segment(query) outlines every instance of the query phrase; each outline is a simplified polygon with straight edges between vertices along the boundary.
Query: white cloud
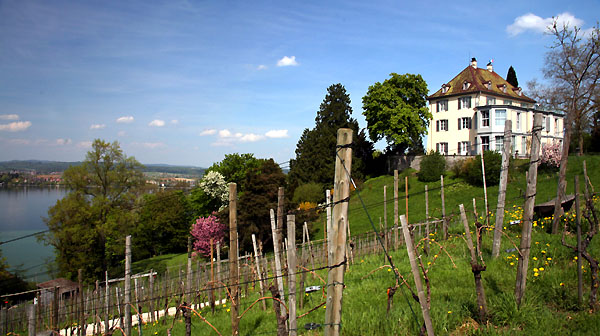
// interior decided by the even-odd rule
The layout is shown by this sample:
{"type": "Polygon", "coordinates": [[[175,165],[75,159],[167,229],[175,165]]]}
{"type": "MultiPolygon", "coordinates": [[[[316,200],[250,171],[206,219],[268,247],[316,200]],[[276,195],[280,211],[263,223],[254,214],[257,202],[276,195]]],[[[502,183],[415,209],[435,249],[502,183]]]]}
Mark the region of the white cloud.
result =
{"type": "Polygon", "coordinates": [[[173,119],[172,121],[171,119],[171,124],[177,125],[179,122],[177,119],[173,119]]]}
{"type": "Polygon", "coordinates": [[[72,140],[68,138],[66,139],[58,138],[60,139],[56,139],[55,144],[58,145],[62,146],[63,145],[68,145],[72,143],[72,140]]]}
{"type": "Polygon", "coordinates": [[[104,124],[92,124],[90,127],[90,129],[102,129],[106,127],[106,125],[104,124]]]}
{"type": "Polygon", "coordinates": [[[165,124],[166,123],[162,120],[156,119],[149,123],[149,126],[154,127],[163,127],[165,124]]]}
{"type": "Polygon", "coordinates": [[[0,115],[0,120],[18,120],[19,118],[20,117],[16,114],[2,114],[4,115],[0,115]]]}
{"type": "MultiPolygon", "coordinates": [[[[530,13],[517,17],[511,25],[507,26],[506,30],[511,36],[515,36],[529,30],[539,33],[543,33],[548,31],[548,28],[552,27],[554,20],[552,17],[544,18],[538,16],[532,13],[530,13]]],[[[571,13],[565,12],[555,16],[559,29],[566,25],[571,28],[575,26],[580,27],[583,25],[584,21],[575,17],[571,13]]]]}
{"type": "Polygon", "coordinates": [[[217,133],[217,130],[213,129],[207,129],[205,130],[204,130],[198,135],[203,136],[213,135],[217,133]]]}
{"type": "Polygon", "coordinates": [[[123,116],[116,119],[117,124],[118,123],[132,123],[134,121],[134,117],[132,116],[123,116]]]}
{"type": "Polygon", "coordinates": [[[268,138],[285,138],[289,137],[288,132],[288,130],[284,130],[271,130],[269,131],[264,135],[268,138]]]}
{"type": "Polygon", "coordinates": [[[32,125],[30,121],[20,121],[16,122],[12,122],[8,124],[0,124],[0,131],[2,131],[17,132],[26,130],[32,125]]]}
{"type": "Polygon", "coordinates": [[[76,144],[78,145],[75,145],[79,148],[91,148],[92,146],[92,141],[82,141],[76,144]]]}
{"type": "Polygon", "coordinates": [[[219,137],[224,138],[229,138],[233,136],[231,132],[229,130],[225,129],[224,130],[220,130],[218,133],[219,137]]]}
{"type": "Polygon", "coordinates": [[[296,66],[300,64],[298,62],[297,64],[296,58],[295,56],[287,57],[289,56],[285,56],[277,62],[277,66],[279,67],[288,66],[296,66]]]}
{"type": "Polygon", "coordinates": [[[126,132],[124,131],[119,131],[118,134],[118,136],[125,136],[126,134],[126,132]]]}
{"type": "Polygon", "coordinates": [[[265,65],[262,64],[258,66],[257,69],[258,70],[266,70],[268,67],[265,65]]]}
{"type": "Polygon", "coordinates": [[[240,136],[239,138],[241,142],[255,142],[264,139],[264,136],[251,133],[247,134],[245,134],[240,136]]]}

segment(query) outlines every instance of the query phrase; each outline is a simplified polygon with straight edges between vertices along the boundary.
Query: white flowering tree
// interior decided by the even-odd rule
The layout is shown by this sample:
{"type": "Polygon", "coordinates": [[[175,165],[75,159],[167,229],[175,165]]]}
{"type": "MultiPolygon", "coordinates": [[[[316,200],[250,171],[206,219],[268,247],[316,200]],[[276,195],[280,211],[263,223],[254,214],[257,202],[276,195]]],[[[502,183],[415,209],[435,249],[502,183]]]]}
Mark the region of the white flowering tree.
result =
{"type": "Polygon", "coordinates": [[[204,175],[199,184],[201,189],[203,190],[205,194],[214,199],[219,203],[219,211],[223,209],[227,204],[229,196],[228,186],[223,175],[220,172],[211,171],[204,175]]]}

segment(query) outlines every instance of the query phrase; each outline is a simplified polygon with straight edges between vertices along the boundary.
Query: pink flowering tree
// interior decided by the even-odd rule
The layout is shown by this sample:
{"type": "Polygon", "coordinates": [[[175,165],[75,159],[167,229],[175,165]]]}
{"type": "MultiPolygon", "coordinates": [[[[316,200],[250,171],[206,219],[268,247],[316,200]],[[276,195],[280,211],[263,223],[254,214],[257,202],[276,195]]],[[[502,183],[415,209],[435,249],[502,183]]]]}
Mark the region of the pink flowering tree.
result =
{"type": "Polygon", "coordinates": [[[544,168],[548,168],[553,170],[559,168],[562,154],[562,145],[558,143],[552,144],[546,144],[542,147],[541,164],[544,168]]]}
{"type": "Polygon", "coordinates": [[[196,219],[196,223],[192,225],[191,234],[194,238],[193,248],[196,252],[206,256],[210,256],[211,249],[210,246],[210,240],[213,239],[213,243],[215,247],[217,242],[222,243],[225,233],[226,225],[221,224],[216,216],[211,215],[207,217],[200,217],[196,219]]]}

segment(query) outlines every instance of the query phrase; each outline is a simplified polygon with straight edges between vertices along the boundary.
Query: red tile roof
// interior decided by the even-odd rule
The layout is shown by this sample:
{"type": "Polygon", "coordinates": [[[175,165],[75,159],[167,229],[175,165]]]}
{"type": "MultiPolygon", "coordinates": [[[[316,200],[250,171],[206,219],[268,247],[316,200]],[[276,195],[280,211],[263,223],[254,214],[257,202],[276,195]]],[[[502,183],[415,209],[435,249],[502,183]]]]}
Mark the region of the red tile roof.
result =
{"type": "Polygon", "coordinates": [[[495,72],[480,68],[476,68],[468,66],[463,70],[449,82],[443,85],[449,88],[444,94],[441,89],[428,97],[429,100],[438,98],[461,95],[472,93],[479,93],[490,94],[494,96],[507,98],[529,103],[535,103],[536,101],[528,97],[523,94],[519,95],[519,88],[514,87],[503,78],[495,72]],[[470,83],[469,87],[463,91],[463,84],[466,82],[470,83]],[[488,90],[487,83],[491,84],[488,90]],[[506,93],[503,89],[506,84],[506,93]]]}

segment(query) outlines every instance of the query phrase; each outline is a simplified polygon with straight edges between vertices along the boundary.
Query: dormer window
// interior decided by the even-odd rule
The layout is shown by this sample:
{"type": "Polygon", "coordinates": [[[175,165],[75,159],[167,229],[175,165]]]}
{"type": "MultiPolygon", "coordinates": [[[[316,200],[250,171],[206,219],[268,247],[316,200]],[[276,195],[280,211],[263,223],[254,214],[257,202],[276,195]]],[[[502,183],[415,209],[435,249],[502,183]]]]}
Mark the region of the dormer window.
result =
{"type": "Polygon", "coordinates": [[[446,84],[443,84],[442,87],[442,94],[443,94],[447,93],[450,86],[446,84]]]}
{"type": "Polygon", "coordinates": [[[497,85],[498,89],[499,89],[504,93],[506,93],[507,88],[506,84],[499,84],[497,85]]]}
{"type": "Polygon", "coordinates": [[[489,91],[490,90],[491,90],[492,85],[491,81],[488,81],[483,83],[489,91]]]}
{"type": "Polygon", "coordinates": [[[522,88],[520,87],[516,88],[513,88],[513,90],[516,94],[517,92],[517,95],[521,96],[522,94],[522,88]]]}
{"type": "Polygon", "coordinates": [[[471,84],[470,82],[466,81],[465,81],[462,86],[462,89],[465,90],[469,89],[469,88],[471,84]]]}

